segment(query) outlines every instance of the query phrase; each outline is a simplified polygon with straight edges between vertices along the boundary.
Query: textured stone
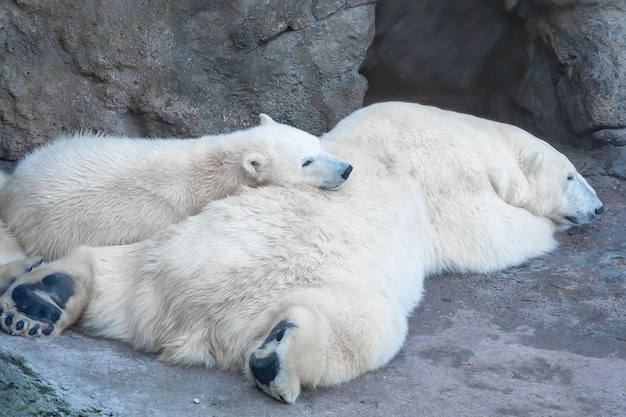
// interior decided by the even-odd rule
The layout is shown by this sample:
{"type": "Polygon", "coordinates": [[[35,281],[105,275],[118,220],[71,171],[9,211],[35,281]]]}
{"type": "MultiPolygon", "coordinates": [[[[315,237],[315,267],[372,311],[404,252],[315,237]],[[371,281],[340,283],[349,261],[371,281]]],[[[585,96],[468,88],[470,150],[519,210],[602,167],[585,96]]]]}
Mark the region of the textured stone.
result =
{"type": "Polygon", "coordinates": [[[360,107],[367,85],[358,70],[374,32],[374,4],[362,1],[238,0],[206,2],[191,0],[90,1],[78,3],[70,0],[18,0],[0,3],[0,158],[15,159],[34,146],[62,132],[88,128],[106,133],[146,136],[191,136],[228,131],[256,123],[258,112],[266,112],[276,119],[316,133],[329,129],[342,117],[360,107]]]}
{"type": "Polygon", "coordinates": [[[375,39],[367,55],[362,69],[372,87],[366,98],[367,102],[398,98],[429,103],[517,124],[554,143],[590,147],[592,143],[621,145],[625,142],[626,114],[626,2],[622,0],[420,0],[379,0],[375,39]]]}
{"type": "Polygon", "coordinates": [[[616,149],[616,152],[613,153],[614,158],[611,161],[609,168],[610,169],[609,173],[618,177],[622,179],[626,179],[626,146],[621,146],[616,149]]]}
{"type": "Polygon", "coordinates": [[[622,0],[586,1],[543,0],[536,2],[554,7],[536,7],[535,12],[529,19],[527,26],[531,34],[541,40],[554,64],[555,74],[554,84],[557,95],[571,126],[575,132],[582,134],[608,128],[620,128],[626,126],[626,3],[622,0]],[[567,3],[570,7],[557,7],[567,3]]]}
{"type": "Polygon", "coordinates": [[[592,136],[595,142],[602,144],[610,144],[620,146],[626,145],[626,128],[619,129],[604,129],[596,131],[592,136]]]}
{"type": "Polygon", "coordinates": [[[485,7],[483,0],[425,0],[421,1],[403,0],[379,0],[376,27],[376,37],[364,64],[366,69],[378,64],[386,66],[392,74],[418,89],[439,91],[462,90],[472,87],[483,68],[487,56],[505,30],[507,23],[507,19],[504,12],[491,7],[485,7]]]}

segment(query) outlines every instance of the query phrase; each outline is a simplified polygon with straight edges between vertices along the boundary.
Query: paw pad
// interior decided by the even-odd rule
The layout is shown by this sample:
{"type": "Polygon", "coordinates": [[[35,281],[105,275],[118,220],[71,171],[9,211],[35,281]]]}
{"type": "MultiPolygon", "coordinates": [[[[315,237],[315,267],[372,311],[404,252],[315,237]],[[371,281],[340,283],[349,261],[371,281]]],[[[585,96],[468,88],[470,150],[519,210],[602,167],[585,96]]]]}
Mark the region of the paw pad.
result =
{"type": "Polygon", "coordinates": [[[4,294],[1,301],[4,308],[0,308],[0,327],[7,332],[14,335],[35,336],[43,335],[48,336],[56,329],[55,325],[63,315],[63,310],[66,306],[67,302],[74,293],[74,284],[71,278],[65,274],[55,273],[45,276],[40,282],[20,284],[4,294]]]}

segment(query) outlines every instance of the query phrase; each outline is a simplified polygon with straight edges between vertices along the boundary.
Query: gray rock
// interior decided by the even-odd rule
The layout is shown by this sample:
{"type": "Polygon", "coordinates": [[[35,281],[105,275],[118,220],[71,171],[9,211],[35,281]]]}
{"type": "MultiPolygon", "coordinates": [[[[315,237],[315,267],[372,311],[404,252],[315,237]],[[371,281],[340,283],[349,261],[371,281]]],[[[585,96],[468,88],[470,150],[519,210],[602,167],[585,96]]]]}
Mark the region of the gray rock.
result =
{"type": "Polygon", "coordinates": [[[589,147],[594,143],[624,144],[623,129],[626,125],[626,3],[622,0],[437,0],[379,0],[375,39],[367,54],[363,69],[371,84],[366,102],[398,98],[429,103],[516,124],[554,143],[589,147]]]}
{"type": "Polygon", "coordinates": [[[414,87],[414,91],[424,90],[435,91],[465,90],[472,87],[483,70],[486,58],[490,51],[499,40],[507,26],[507,18],[504,13],[493,7],[486,7],[483,0],[424,0],[420,1],[402,0],[378,0],[378,20],[376,24],[376,39],[369,50],[364,66],[370,68],[377,64],[382,64],[388,68],[392,74],[414,87]]]}
{"type": "Polygon", "coordinates": [[[545,6],[535,8],[536,12],[529,18],[527,27],[531,34],[538,39],[548,51],[549,57],[554,63],[554,86],[562,108],[575,132],[582,134],[608,128],[620,128],[626,125],[626,3],[622,0],[587,1],[543,0],[535,2],[545,6]],[[567,4],[571,7],[558,7],[567,4]]]}
{"type": "Polygon", "coordinates": [[[599,146],[596,146],[590,153],[593,159],[593,163],[587,162],[583,168],[583,175],[610,175],[622,179],[626,179],[626,146],[620,144],[620,146],[610,143],[599,146]]]}
{"type": "Polygon", "coordinates": [[[54,387],[29,367],[25,359],[0,349],[0,404],[4,415],[12,417],[42,416],[85,417],[102,415],[96,408],[86,407],[79,410],[68,403],[63,397],[63,393],[57,393],[54,387]]]}
{"type": "Polygon", "coordinates": [[[610,153],[610,157],[607,164],[606,168],[608,173],[622,179],[626,179],[626,146],[620,146],[614,148],[610,153]]]}
{"type": "Polygon", "coordinates": [[[620,129],[605,129],[597,130],[592,136],[595,141],[602,144],[603,143],[615,145],[622,146],[626,145],[626,128],[622,128],[620,129]]]}
{"type": "Polygon", "coordinates": [[[114,134],[149,136],[191,136],[228,131],[257,123],[258,112],[266,112],[276,119],[316,133],[329,129],[341,118],[360,107],[367,85],[358,70],[374,32],[374,4],[359,0],[326,2],[286,0],[243,0],[204,2],[196,0],[167,1],[101,2],[79,7],[71,0],[38,1],[22,0],[0,3],[0,158],[16,159],[38,144],[63,132],[88,129],[114,134]]]}

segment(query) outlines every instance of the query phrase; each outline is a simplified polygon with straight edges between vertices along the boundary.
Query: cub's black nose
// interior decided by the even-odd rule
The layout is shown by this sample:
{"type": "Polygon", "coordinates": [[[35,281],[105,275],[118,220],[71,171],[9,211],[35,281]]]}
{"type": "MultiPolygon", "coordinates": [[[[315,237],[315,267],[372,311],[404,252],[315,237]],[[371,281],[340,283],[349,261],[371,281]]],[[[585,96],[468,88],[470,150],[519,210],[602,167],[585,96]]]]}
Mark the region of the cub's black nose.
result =
{"type": "Polygon", "coordinates": [[[595,214],[598,215],[604,212],[604,206],[600,206],[602,207],[595,209],[595,214]]]}
{"type": "Polygon", "coordinates": [[[350,164],[346,169],[341,175],[341,177],[345,180],[347,180],[350,175],[351,171],[352,173],[353,168],[350,164]]]}

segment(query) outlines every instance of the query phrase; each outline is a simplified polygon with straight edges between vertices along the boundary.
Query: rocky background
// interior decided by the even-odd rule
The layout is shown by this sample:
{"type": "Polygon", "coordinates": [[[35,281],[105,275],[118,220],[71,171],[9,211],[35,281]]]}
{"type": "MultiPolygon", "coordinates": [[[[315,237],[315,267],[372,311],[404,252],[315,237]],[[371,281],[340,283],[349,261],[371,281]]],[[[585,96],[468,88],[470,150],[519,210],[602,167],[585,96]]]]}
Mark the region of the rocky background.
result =
{"type": "Polygon", "coordinates": [[[552,143],[595,149],[596,171],[626,177],[626,29],[626,0],[378,0],[375,40],[368,51],[362,72],[370,81],[367,102],[397,98],[422,102],[464,111],[519,125],[552,143]]]}
{"type": "Polygon", "coordinates": [[[149,136],[193,136],[223,132],[257,123],[259,111],[278,119],[318,134],[361,106],[368,83],[358,72],[374,33],[374,4],[367,0],[317,1],[287,0],[231,0],[225,1],[171,0],[85,0],[3,0],[0,4],[0,158],[15,159],[34,146],[63,132],[87,129],[113,134],[149,136]]]}
{"type": "Polygon", "coordinates": [[[83,129],[113,134],[186,137],[223,132],[255,124],[259,111],[316,134],[327,130],[364,103],[394,99],[420,101],[517,124],[553,143],[594,149],[594,171],[626,177],[626,2],[622,0],[419,0],[231,0],[205,2],[197,0],[82,1],[64,0],[7,0],[0,2],[0,159],[16,160],[33,147],[61,133],[83,129]]]}

